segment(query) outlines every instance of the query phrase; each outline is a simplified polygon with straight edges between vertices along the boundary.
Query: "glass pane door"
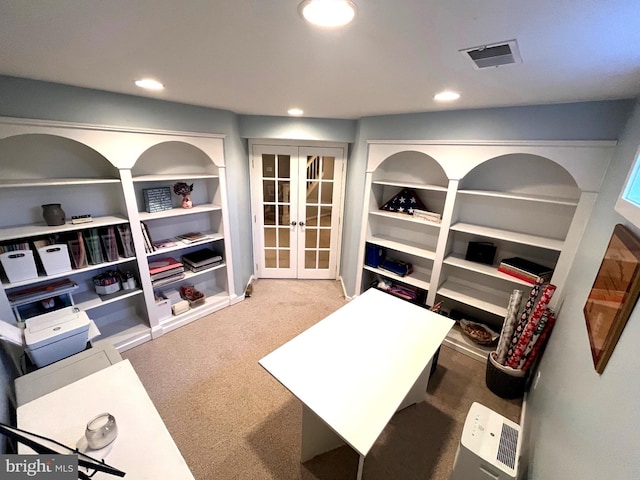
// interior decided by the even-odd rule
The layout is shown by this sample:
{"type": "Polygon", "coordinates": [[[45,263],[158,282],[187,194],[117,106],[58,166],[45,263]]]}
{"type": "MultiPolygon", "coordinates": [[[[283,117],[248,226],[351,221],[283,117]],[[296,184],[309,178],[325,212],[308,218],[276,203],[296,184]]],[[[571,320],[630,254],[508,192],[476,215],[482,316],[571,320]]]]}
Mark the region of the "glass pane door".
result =
{"type": "Polygon", "coordinates": [[[300,228],[303,237],[299,243],[298,250],[298,278],[335,278],[337,259],[337,253],[338,231],[340,215],[339,209],[342,186],[342,149],[326,148],[301,148],[299,162],[299,176],[305,180],[300,183],[300,212],[304,214],[300,228]]]}
{"type": "Polygon", "coordinates": [[[254,248],[255,270],[259,278],[336,278],[339,246],[339,229],[343,171],[343,149],[261,145],[252,145],[252,200],[254,216],[254,248]]]}
{"type": "Polygon", "coordinates": [[[254,224],[255,228],[260,230],[261,235],[256,236],[259,245],[254,247],[254,253],[256,257],[257,268],[265,278],[295,278],[297,268],[296,259],[296,249],[295,228],[292,224],[292,208],[295,209],[296,195],[292,205],[292,189],[297,188],[297,179],[293,178],[293,186],[291,176],[292,170],[297,176],[297,148],[285,147],[254,146],[254,188],[259,195],[260,201],[259,212],[256,216],[254,224]]]}

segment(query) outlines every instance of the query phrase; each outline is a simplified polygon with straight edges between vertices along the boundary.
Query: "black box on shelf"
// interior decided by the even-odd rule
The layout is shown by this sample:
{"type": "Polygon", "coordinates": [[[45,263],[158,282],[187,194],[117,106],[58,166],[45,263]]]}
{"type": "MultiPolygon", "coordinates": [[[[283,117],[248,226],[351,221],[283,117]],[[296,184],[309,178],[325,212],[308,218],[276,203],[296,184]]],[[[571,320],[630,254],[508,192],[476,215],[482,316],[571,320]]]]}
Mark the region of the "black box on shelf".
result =
{"type": "Polygon", "coordinates": [[[465,258],[467,260],[488,265],[492,265],[494,261],[497,248],[492,242],[469,242],[465,258]]]}

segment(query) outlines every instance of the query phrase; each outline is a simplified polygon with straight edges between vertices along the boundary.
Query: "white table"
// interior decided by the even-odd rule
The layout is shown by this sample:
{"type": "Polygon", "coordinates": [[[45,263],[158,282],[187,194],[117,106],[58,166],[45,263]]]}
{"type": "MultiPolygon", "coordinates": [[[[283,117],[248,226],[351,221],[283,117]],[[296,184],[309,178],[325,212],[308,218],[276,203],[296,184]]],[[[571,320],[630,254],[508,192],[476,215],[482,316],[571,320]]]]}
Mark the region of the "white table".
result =
{"type": "Polygon", "coordinates": [[[360,454],[357,479],[361,479],[365,457],[395,412],[412,404],[423,401],[429,377],[432,358],[454,323],[450,319],[375,289],[370,289],[321,321],[263,358],[259,362],[265,369],[303,403],[303,414],[301,462],[346,443],[360,454]]]}
{"type": "MultiPolygon", "coordinates": [[[[17,424],[18,428],[52,438],[73,448],[82,437],[88,421],[103,412],[109,412],[117,419],[118,435],[104,460],[108,464],[125,472],[127,478],[139,480],[156,480],[160,479],[185,480],[194,478],[128,359],[117,363],[29,402],[17,408],[17,424]]],[[[118,478],[99,471],[92,479],[111,479],[118,478]]],[[[33,453],[30,448],[20,445],[19,453],[33,453]]],[[[93,456],[91,451],[86,451],[88,455],[93,456]]]]}

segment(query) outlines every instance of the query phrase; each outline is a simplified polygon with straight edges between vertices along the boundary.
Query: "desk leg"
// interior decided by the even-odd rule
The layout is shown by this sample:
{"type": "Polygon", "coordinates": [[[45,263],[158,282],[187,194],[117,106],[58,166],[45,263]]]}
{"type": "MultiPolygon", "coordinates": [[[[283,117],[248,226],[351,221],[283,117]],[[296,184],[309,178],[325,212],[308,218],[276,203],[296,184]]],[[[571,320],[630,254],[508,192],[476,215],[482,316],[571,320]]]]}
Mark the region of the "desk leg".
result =
{"type": "Polygon", "coordinates": [[[316,456],[334,449],[344,444],[344,440],[340,437],[323,421],[309,408],[303,404],[302,433],[301,462],[306,462],[316,456]]]}
{"type": "Polygon", "coordinates": [[[365,456],[361,455],[359,455],[359,459],[357,476],[357,480],[362,480],[363,471],[364,465],[365,456]]]}
{"type": "Polygon", "coordinates": [[[411,405],[424,401],[424,399],[430,375],[431,366],[433,359],[428,363],[399,407],[398,411],[403,409],[411,405]]]}

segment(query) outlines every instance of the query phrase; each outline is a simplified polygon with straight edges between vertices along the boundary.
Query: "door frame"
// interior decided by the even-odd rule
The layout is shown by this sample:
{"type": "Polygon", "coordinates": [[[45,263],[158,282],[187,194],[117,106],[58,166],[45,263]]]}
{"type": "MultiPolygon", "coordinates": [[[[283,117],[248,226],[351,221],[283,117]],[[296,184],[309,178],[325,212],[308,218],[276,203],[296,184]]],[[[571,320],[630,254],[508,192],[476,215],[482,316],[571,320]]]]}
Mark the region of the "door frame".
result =
{"type": "Polygon", "coordinates": [[[342,149],[343,153],[343,164],[342,181],[339,190],[340,197],[337,207],[339,214],[339,218],[336,247],[336,259],[335,280],[340,279],[340,271],[343,233],[344,209],[348,154],[348,143],[344,142],[334,142],[316,141],[277,139],[260,139],[253,138],[248,140],[249,171],[250,177],[251,212],[251,222],[253,254],[252,261],[253,278],[260,278],[257,257],[262,254],[260,242],[257,237],[256,226],[258,212],[261,212],[262,199],[256,197],[256,193],[258,189],[255,183],[259,180],[254,174],[254,159],[253,146],[287,147],[304,148],[304,147],[317,148],[335,148],[342,149]]]}

